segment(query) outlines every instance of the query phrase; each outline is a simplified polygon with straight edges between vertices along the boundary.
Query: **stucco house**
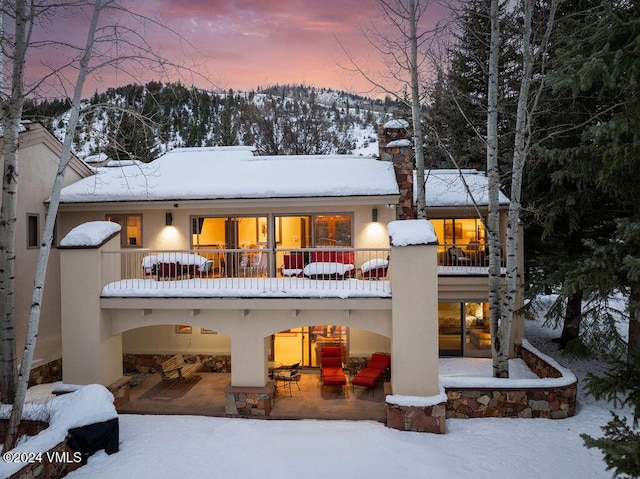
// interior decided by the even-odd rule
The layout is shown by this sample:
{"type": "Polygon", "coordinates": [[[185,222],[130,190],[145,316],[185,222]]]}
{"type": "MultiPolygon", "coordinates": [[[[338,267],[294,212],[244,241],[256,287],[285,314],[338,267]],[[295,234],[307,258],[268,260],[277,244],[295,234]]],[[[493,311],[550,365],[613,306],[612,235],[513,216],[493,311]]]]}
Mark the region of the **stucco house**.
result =
{"type": "MultiPolygon", "coordinates": [[[[19,137],[19,167],[15,247],[16,258],[15,265],[15,301],[16,335],[18,348],[23,347],[30,307],[35,270],[46,213],[45,201],[50,194],[58,166],[62,146],[60,142],[39,123],[22,122],[19,137]]],[[[39,336],[34,357],[33,379],[37,382],[58,378],[60,374],[62,348],[60,322],[60,268],[59,257],[54,238],[54,243],[48,266],[39,336]]],[[[69,185],[92,174],[91,170],[84,162],[73,156],[66,170],[64,184],[69,185]]],[[[0,146],[3,137],[0,133],[0,146]]]]}
{"type": "MultiPolygon", "coordinates": [[[[487,214],[487,180],[483,173],[473,170],[434,170],[425,172],[429,227],[416,244],[392,244],[388,224],[412,217],[414,190],[413,158],[406,123],[393,121],[380,130],[380,159],[344,155],[260,157],[249,147],[176,148],[149,164],[112,161],[93,169],[75,160],[62,192],[56,240],[67,239],[52,257],[52,277],[40,341],[51,344],[50,358],[62,353],[64,382],[113,384],[123,376],[123,360],[177,354],[203,354],[225,359],[231,370],[230,396],[248,388],[269,390],[268,362],[318,367],[323,347],[340,347],[344,363],[379,352],[391,353],[391,382],[394,394],[429,396],[438,395],[437,361],[439,356],[490,356],[490,336],[488,330],[488,276],[483,219],[487,214]],[[100,244],[84,246],[73,238],[74,228],[95,221],[118,223],[120,231],[100,244]]],[[[29,192],[41,212],[49,190],[44,187],[29,192]]],[[[519,317],[512,328],[512,344],[520,343],[524,331],[519,317]]],[[[504,209],[509,201],[501,196],[504,209]]]]}

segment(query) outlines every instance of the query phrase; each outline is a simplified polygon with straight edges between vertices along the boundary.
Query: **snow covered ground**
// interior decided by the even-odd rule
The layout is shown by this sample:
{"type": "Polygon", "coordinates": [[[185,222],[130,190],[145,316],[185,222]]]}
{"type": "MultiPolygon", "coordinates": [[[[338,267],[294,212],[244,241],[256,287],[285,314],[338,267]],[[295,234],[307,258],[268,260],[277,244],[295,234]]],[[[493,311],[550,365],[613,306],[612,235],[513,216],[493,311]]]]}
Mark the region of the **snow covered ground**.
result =
{"type": "MultiPolygon", "coordinates": [[[[510,478],[529,479],[601,478],[610,477],[599,450],[584,448],[580,433],[601,437],[601,428],[610,418],[611,404],[586,396],[580,386],[577,416],[562,420],[530,419],[495,419],[447,420],[447,433],[441,436],[392,430],[379,423],[358,421],[327,421],[307,420],[297,421],[251,420],[186,416],[154,416],[120,415],[120,452],[109,456],[102,451],[91,457],[87,465],[70,474],[67,478],[210,478],[324,478],[336,475],[351,478],[431,478],[472,477],[482,479],[510,478]]],[[[582,384],[586,373],[601,371],[604,365],[594,360],[573,360],[562,357],[550,339],[560,333],[541,326],[541,321],[527,322],[527,338],[531,344],[573,371],[582,384]]]]}

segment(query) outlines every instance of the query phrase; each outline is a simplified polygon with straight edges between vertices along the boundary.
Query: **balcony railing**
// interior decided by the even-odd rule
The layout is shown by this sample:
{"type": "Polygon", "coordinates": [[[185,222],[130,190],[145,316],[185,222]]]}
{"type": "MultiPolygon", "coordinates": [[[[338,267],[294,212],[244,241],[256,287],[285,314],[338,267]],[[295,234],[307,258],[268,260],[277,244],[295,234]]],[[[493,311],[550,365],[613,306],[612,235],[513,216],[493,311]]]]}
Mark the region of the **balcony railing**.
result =
{"type": "MultiPolygon", "coordinates": [[[[489,264],[488,244],[480,243],[474,243],[470,244],[443,244],[438,246],[438,266],[455,267],[456,269],[473,268],[487,268],[489,264]]],[[[504,267],[504,258],[501,254],[501,267],[504,267]]]]}
{"type": "Polygon", "coordinates": [[[385,297],[391,294],[388,278],[389,264],[389,248],[328,248],[280,249],[274,251],[265,249],[223,249],[165,250],[135,250],[103,253],[104,271],[112,270],[118,265],[122,279],[105,284],[103,291],[104,296],[130,296],[161,295],[196,296],[298,296],[302,297],[345,296],[364,296],[385,297]]]}
{"type": "MultiPolygon", "coordinates": [[[[183,250],[129,250],[103,253],[104,271],[114,271],[114,265],[121,273],[119,281],[104,282],[103,296],[172,296],[195,297],[217,296],[236,297],[327,297],[349,297],[358,296],[387,297],[391,295],[389,276],[390,260],[388,248],[329,248],[279,249],[274,251],[265,249],[205,249],[183,250]]],[[[487,275],[488,261],[483,244],[474,250],[459,245],[438,245],[439,275],[487,275]]]]}

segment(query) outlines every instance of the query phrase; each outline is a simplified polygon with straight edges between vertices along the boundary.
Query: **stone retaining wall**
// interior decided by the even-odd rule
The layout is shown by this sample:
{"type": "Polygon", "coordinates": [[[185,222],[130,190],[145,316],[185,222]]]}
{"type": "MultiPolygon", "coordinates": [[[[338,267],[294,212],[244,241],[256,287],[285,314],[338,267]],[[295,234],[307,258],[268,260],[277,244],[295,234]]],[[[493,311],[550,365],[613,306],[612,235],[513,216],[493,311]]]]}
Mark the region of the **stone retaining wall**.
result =
{"type": "Polygon", "coordinates": [[[499,389],[491,388],[446,388],[447,399],[446,418],[452,418],[508,417],[562,419],[575,415],[575,403],[577,391],[577,385],[573,384],[567,387],[557,388],[499,389]]]}
{"type": "MultiPolygon", "coordinates": [[[[445,387],[447,401],[432,407],[402,406],[387,403],[387,426],[395,429],[420,432],[445,433],[445,418],[465,418],[504,417],[562,419],[576,415],[577,381],[565,386],[555,386],[522,388],[445,387]]],[[[516,354],[523,359],[531,370],[541,378],[560,378],[564,373],[526,347],[516,346],[516,354]]]]}
{"type": "MultiPolygon", "coordinates": [[[[146,374],[156,372],[155,367],[158,363],[168,359],[174,355],[171,354],[123,354],[123,369],[126,374],[146,374]]],[[[231,355],[194,354],[200,357],[203,364],[201,371],[206,372],[231,373],[231,355]]],[[[365,367],[370,357],[350,357],[346,366],[354,375],[365,367]]]]}
{"type": "MultiPolygon", "coordinates": [[[[24,419],[19,423],[17,435],[20,436],[26,435],[27,436],[34,436],[36,435],[49,426],[48,422],[37,420],[24,419]]],[[[0,437],[4,438],[8,429],[9,419],[0,419],[0,437]]]]}
{"type": "MultiPolygon", "coordinates": [[[[40,460],[27,464],[21,469],[8,477],[11,479],[57,479],[65,476],[82,465],[78,461],[60,462],[59,459],[64,458],[74,459],[74,452],[64,441],[55,446],[46,453],[43,453],[40,460]],[[49,460],[50,457],[53,461],[49,460]]],[[[29,420],[22,420],[19,426],[18,435],[35,436],[49,426],[48,422],[29,420]]],[[[8,425],[8,419],[0,419],[0,436],[4,437],[5,432],[8,425]]]]}
{"type": "Polygon", "coordinates": [[[30,387],[35,385],[51,383],[59,381],[62,381],[62,358],[60,358],[32,369],[30,372],[29,385],[30,387]]]}
{"type": "MultiPolygon", "coordinates": [[[[174,354],[123,354],[123,366],[125,373],[130,374],[139,373],[144,374],[157,372],[156,367],[159,363],[171,358],[174,354]]],[[[187,361],[190,356],[199,356],[203,366],[201,371],[206,372],[231,373],[231,355],[187,354],[182,353],[187,361]]]]}
{"type": "Polygon", "coordinates": [[[82,462],[73,460],[74,456],[74,451],[68,446],[66,442],[62,442],[50,449],[47,454],[42,454],[42,461],[35,462],[27,465],[8,478],[11,479],[59,479],[64,477],[69,473],[77,469],[83,465],[82,462]],[[50,461],[49,457],[58,459],[63,457],[71,459],[69,462],[60,462],[50,461]]]}
{"type": "MultiPolygon", "coordinates": [[[[566,386],[530,388],[445,388],[448,399],[447,404],[447,417],[454,418],[505,417],[562,419],[576,415],[577,381],[566,386]]],[[[544,359],[526,348],[516,345],[516,354],[523,359],[529,368],[541,378],[557,378],[562,377],[562,372],[544,359]]]]}
{"type": "Polygon", "coordinates": [[[542,358],[531,351],[519,345],[515,345],[515,349],[517,356],[523,359],[531,371],[541,378],[555,378],[562,377],[562,373],[542,358]]]}

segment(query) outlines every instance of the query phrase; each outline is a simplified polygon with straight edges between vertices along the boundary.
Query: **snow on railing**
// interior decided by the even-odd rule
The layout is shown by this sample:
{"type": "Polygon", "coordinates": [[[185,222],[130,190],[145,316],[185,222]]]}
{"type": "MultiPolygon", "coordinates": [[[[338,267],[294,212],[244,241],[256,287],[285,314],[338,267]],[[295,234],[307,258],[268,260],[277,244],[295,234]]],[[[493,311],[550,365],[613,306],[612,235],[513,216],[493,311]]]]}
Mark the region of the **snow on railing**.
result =
{"type": "Polygon", "coordinates": [[[169,295],[190,296],[204,296],[213,294],[223,296],[322,296],[328,294],[332,296],[341,296],[340,291],[349,291],[348,296],[390,296],[389,272],[390,264],[388,248],[349,248],[263,249],[199,249],[189,250],[124,250],[116,252],[103,252],[104,270],[112,270],[119,261],[120,279],[104,285],[103,294],[111,296],[143,296],[151,290],[173,290],[169,295]]]}

